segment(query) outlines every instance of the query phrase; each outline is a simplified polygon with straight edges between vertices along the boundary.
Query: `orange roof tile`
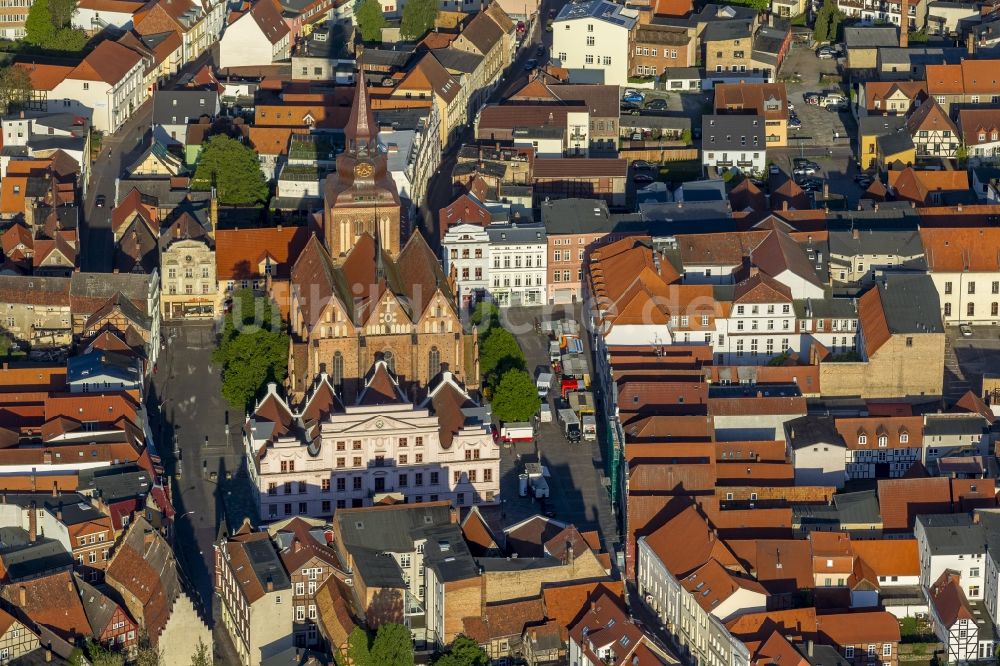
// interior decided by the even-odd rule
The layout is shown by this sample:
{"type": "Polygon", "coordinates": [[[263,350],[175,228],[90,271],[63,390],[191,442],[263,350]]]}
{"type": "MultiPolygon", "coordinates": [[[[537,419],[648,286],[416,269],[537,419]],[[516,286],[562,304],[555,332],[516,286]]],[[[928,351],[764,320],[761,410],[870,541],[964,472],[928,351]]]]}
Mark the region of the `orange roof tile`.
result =
{"type": "Polygon", "coordinates": [[[761,641],[766,639],[773,631],[779,631],[788,638],[798,640],[815,636],[817,618],[815,608],[807,608],[751,613],[744,614],[726,624],[728,630],[736,637],[744,641],[756,640],[761,641]]]}
{"type": "Polygon", "coordinates": [[[686,576],[712,559],[718,560],[724,566],[742,571],[742,566],[732,552],[718,536],[706,518],[694,506],[690,506],[645,538],[646,543],[674,576],[678,578],[686,576]],[[686,543],[688,547],[681,549],[675,547],[677,543],[686,543]]]}
{"type": "Polygon", "coordinates": [[[841,613],[817,616],[816,622],[820,640],[826,639],[836,646],[854,645],[864,643],[898,643],[900,639],[900,622],[891,614],[885,611],[871,611],[873,612],[841,613]]]}
{"type": "Polygon", "coordinates": [[[620,580],[608,580],[604,581],[580,583],[543,588],[542,593],[545,615],[549,619],[558,622],[561,626],[568,627],[574,624],[579,616],[586,611],[586,603],[591,594],[599,590],[604,590],[615,596],[621,596],[624,592],[624,583],[620,580]]]}
{"type": "Polygon", "coordinates": [[[922,228],[920,232],[929,269],[935,272],[993,272],[1000,271],[1000,253],[997,249],[1000,245],[1000,228],[922,228]]]}
{"type": "Polygon", "coordinates": [[[51,91],[63,81],[74,69],[74,67],[61,65],[26,63],[16,63],[17,66],[28,70],[32,86],[36,90],[51,91]]]}
{"type": "Polygon", "coordinates": [[[273,266],[272,273],[277,278],[287,278],[290,274],[291,269],[311,235],[307,226],[275,227],[239,229],[221,229],[216,232],[216,270],[219,281],[261,278],[260,265],[267,257],[273,266]]]}
{"type": "Polygon", "coordinates": [[[852,547],[855,555],[865,561],[878,576],[919,576],[920,570],[916,539],[879,539],[875,540],[859,539],[852,541],[852,547]]]}
{"type": "Polygon", "coordinates": [[[952,499],[950,479],[942,477],[916,479],[884,479],[878,481],[878,494],[879,504],[885,530],[912,530],[917,515],[923,513],[952,513],[952,499]]]}

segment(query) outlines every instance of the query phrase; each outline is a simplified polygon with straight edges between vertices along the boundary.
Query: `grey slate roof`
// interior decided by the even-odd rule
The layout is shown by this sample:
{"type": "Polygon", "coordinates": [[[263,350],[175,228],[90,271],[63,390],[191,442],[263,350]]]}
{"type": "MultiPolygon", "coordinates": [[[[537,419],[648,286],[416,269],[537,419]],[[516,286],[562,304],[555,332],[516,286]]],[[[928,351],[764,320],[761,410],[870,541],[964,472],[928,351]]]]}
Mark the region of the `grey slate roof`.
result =
{"type": "Polygon", "coordinates": [[[950,414],[929,414],[925,416],[924,436],[978,435],[984,433],[988,426],[984,418],[977,414],[960,415],[950,414]]]}
{"type": "Polygon", "coordinates": [[[879,136],[894,133],[898,131],[906,131],[906,116],[863,116],[858,119],[859,127],[859,133],[862,135],[874,135],[879,136]]]}
{"type": "Polygon", "coordinates": [[[213,116],[217,115],[219,110],[219,95],[216,91],[194,90],[158,90],[154,93],[153,102],[153,123],[160,125],[171,125],[186,124],[204,115],[213,116]]]}
{"type": "Polygon", "coordinates": [[[478,568],[471,554],[458,525],[450,524],[421,530],[420,535],[426,539],[424,547],[424,562],[426,566],[434,569],[438,579],[443,582],[471,579],[478,575],[478,568]]]}
{"type": "Polygon", "coordinates": [[[712,22],[707,25],[702,33],[701,38],[703,42],[720,41],[724,41],[751,37],[752,33],[751,27],[753,23],[748,19],[739,19],[741,20],[722,21],[712,22]]]}
{"type": "Polygon", "coordinates": [[[702,120],[702,151],[716,151],[734,150],[751,151],[756,150],[763,151],[767,148],[764,140],[765,128],[764,118],[756,115],[728,114],[730,115],[703,115],[702,120]]]}
{"type": "Polygon", "coordinates": [[[879,152],[883,155],[894,155],[912,149],[914,145],[912,138],[908,133],[900,131],[879,136],[876,141],[879,148],[879,152]]]}
{"type": "Polygon", "coordinates": [[[546,228],[542,225],[521,226],[512,224],[491,224],[485,228],[491,243],[540,243],[544,244],[546,241],[546,228]]]}
{"type": "Polygon", "coordinates": [[[986,532],[983,525],[974,523],[972,517],[968,514],[938,514],[936,515],[917,515],[916,522],[923,527],[929,550],[931,555],[952,555],[986,553],[986,532]]]}
{"type": "Polygon", "coordinates": [[[930,276],[926,274],[887,273],[877,284],[889,331],[894,334],[917,333],[944,333],[941,319],[941,311],[938,294],[930,276]]]}
{"type": "Polygon", "coordinates": [[[254,573],[264,590],[268,590],[268,583],[273,584],[274,591],[290,589],[291,583],[273,543],[270,539],[259,539],[251,541],[247,541],[242,544],[245,552],[250,560],[254,573]]]}
{"type": "Polygon", "coordinates": [[[46,510],[54,515],[59,511],[63,512],[60,522],[66,525],[73,525],[99,519],[105,515],[90,503],[88,498],[79,493],[73,492],[54,496],[50,493],[6,493],[6,504],[15,504],[23,508],[29,508],[34,501],[36,508],[46,510]]]}
{"type": "Polygon", "coordinates": [[[134,358],[124,354],[108,351],[96,351],[89,353],[72,357],[67,362],[67,381],[71,382],[82,380],[99,375],[109,375],[127,382],[133,382],[141,379],[141,373],[134,358]]]}
{"type": "Polygon", "coordinates": [[[392,510],[382,509],[363,511],[340,511],[333,518],[339,522],[342,542],[346,548],[359,547],[398,553],[412,552],[414,547],[413,530],[450,523],[450,509],[446,506],[415,505],[403,508],[396,506],[392,510]]]}
{"type": "Polygon", "coordinates": [[[29,541],[27,532],[21,528],[5,527],[0,529],[0,544],[4,544],[0,551],[0,560],[5,568],[10,581],[24,580],[57,571],[72,569],[74,562],[73,557],[59,541],[44,537],[40,537],[33,543],[29,541]]]}
{"type": "Polygon", "coordinates": [[[824,415],[814,415],[810,414],[788,421],[785,425],[789,443],[792,449],[796,450],[818,444],[827,444],[847,448],[842,437],[835,427],[835,421],[833,417],[824,415]]]}
{"type": "Polygon", "coordinates": [[[136,465],[128,464],[80,471],[78,484],[81,489],[86,489],[93,492],[106,503],[110,503],[124,499],[147,495],[150,491],[153,485],[148,472],[136,465]]]}
{"type": "Polygon", "coordinates": [[[445,48],[441,49],[434,49],[431,51],[445,69],[457,71],[464,73],[471,74],[477,69],[484,58],[480,55],[464,51],[454,48],[445,48]]]}
{"type": "Polygon", "coordinates": [[[906,258],[920,257],[923,261],[923,247],[919,232],[915,229],[881,229],[869,228],[856,234],[849,230],[833,230],[828,233],[830,253],[839,256],[882,255],[906,258]]]}
{"type": "Polygon", "coordinates": [[[868,48],[889,47],[898,45],[899,41],[897,28],[890,26],[873,26],[869,27],[844,27],[844,39],[846,48],[868,48]]]}

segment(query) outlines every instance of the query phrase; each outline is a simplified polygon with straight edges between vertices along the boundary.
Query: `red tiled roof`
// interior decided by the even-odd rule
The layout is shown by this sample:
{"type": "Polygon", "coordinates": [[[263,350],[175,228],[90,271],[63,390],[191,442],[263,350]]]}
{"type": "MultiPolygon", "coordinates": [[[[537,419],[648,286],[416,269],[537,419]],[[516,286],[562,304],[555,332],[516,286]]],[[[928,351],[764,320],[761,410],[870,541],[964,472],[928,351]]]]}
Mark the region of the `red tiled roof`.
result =
{"type": "Polygon", "coordinates": [[[263,277],[259,267],[266,258],[273,266],[271,274],[278,278],[289,278],[291,269],[311,235],[308,227],[300,226],[284,227],[251,228],[245,229],[221,229],[216,232],[216,265],[217,277],[220,281],[229,280],[258,279],[263,277]]]}

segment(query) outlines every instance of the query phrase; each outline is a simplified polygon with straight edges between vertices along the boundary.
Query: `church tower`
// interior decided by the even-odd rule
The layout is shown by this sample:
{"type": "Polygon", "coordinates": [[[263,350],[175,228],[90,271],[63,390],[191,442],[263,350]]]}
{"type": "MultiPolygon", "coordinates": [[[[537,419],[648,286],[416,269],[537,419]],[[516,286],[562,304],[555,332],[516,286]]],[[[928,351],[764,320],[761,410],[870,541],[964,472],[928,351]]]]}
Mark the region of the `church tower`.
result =
{"type": "Polygon", "coordinates": [[[401,247],[401,205],[396,185],[388,172],[387,155],[379,150],[377,140],[378,129],[368,95],[361,58],[359,54],[356,90],[350,115],[345,130],[346,143],[344,152],[337,156],[335,173],[328,175],[324,185],[324,242],[335,262],[339,262],[356,243],[359,236],[366,233],[377,239],[383,250],[393,257],[398,257],[401,247]]]}

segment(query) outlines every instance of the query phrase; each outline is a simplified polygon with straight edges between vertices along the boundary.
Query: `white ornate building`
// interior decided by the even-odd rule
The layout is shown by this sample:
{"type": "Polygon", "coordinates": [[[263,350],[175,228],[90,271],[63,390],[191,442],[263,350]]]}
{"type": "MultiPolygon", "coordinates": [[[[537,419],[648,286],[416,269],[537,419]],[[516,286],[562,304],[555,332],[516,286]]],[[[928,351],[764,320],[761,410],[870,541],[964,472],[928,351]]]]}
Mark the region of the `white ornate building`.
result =
{"type": "Polygon", "coordinates": [[[292,515],[328,517],[334,509],[368,506],[386,497],[412,502],[447,500],[458,506],[495,503],[499,500],[499,449],[490,435],[488,411],[477,405],[447,369],[430,381],[425,397],[415,404],[407,399],[385,361],[378,360],[368,374],[356,404],[342,407],[326,375],[321,376],[298,412],[292,409],[272,385],[245,426],[244,435],[250,471],[258,490],[261,516],[268,521],[292,515]]]}

